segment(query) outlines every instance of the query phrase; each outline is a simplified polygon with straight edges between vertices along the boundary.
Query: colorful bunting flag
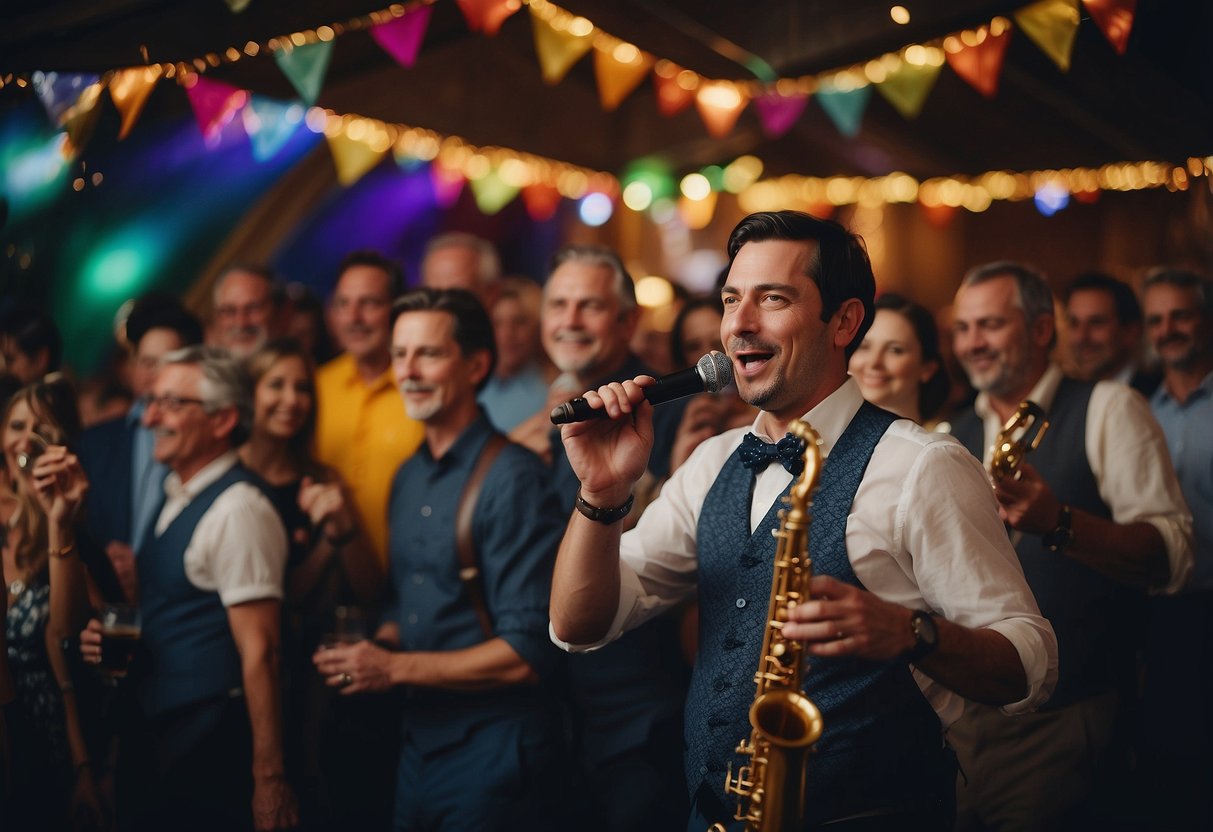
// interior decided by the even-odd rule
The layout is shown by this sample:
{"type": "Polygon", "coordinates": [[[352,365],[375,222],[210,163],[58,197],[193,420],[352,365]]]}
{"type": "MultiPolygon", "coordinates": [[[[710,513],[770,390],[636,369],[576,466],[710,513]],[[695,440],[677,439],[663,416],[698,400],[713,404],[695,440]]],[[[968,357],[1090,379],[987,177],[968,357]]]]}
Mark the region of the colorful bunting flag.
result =
{"type": "Polygon", "coordinates": [[[560,18],[544,19],[534,6],[530,6],[534,42],[543,79],[548,85],[555,85],[559,83],[576,62],[592,48],[593,40],[592,30],[583,34],[573,32],[560,18]]]}
{"type": "Polygon", "coordinates": [[[249,104],[241,111],[244,128],[250,139],[254,159],[259,162],[264,162],[275,156],[291,137],[303,121],[304,111],[302,104],[278,101],[254,94],[250,96],[249,104]]]}
{"type": "Polygon", "coordinates": [[[815,99],[829,117],[841,134],[849,138],[855,137],[859,132],[871,94],[871,86],[865,86],[844,91],[828,85],[818,89],[815,99]]]}
{"type": "Polygon", "coordinates": [[[759,116],[765,134],[771,138],[777,138],[787,132],[799,118],[807,105],[808,99],[807,94],[797,93],[788,95],[772,92],[754,99],[754,104],[759,116]]]}
{"type": "Polygon", "coordinates": [[[540,183],[534,183],[522,188],[521,195],[528,215],[534,222],[545,222],[554,216],[560,204],[562,197],[556,187],[540,183]]]}
{"type": "Polygon", "coordinates": [[[727,81],[711,81],[705,83],[701,83],[695,97],[699,112],[709,134],[716,138],[722,138],[730,132],[742,112],[749,103],[749,96],[737,84],[727,81]]]}
{"type": "Polygon", "coordinates": [[[942,65],[915,65],[903,60],[899,68],[889,73],[885,80],[877,85],[878,91],[905,119],[912,119],[918,116],[941,71],[942,65]]]}
{"type": "Polygon", "coordinates": [[[322,42],[275,50],[273,55],[280,69],[308,106],[314,105],[320,93],[331,57],[333,41],[322,42]]]}
{"type": "Polygon", "coordinates": [[[60,119],[66,135],[65,140],[61,148],[64,158],[70,161],[80,154],[91,138],[102,109],[97,107],[104,85],[98,81],[85,88],[73,105],[61,114],[60,119]]]}
{"type": "Polygon", "coordinates": [[[1073,46],[1080,20],[1078,0],[1040,0],[1013,13],[1013,17],[1019,26],[1057,65],[1064,72],[1069,70],[1073,46]]]}
{"type": "Polygon", "coordinates": [[[468,26],[472,31],[481,32],[490,37],[496,35],[504,22],[521,8],[521,0],[456,0],[463,13],[468,26]]]}
{"type": "Polygon", "coordinates": [[[1137,0],[1082,0],[1084,4],[1099,27],[1118,55],[1125,53],[1135,17],[1137,0]]]}
{"type": "Polygon", "coordinates": [[[333,158],[338,182],[345,187],[353,186],[386,155],[387,150],[377,151],[364,142],[349,138],[343,131],[339,131],[334,135],[326,134],[331,154],[333,158]]]}
{"type": "Polygon", "coordinates": [[[446,166],[436,159],[430,166],[430,180],[433,187],[435,199],[438,206],[444,209],[449,209],[456,204],[462,192],[466,180],[461,171],[446,166]]]}
{"type": "Polygon", "coordinates": [[[377,43],[403,67],[412,69],[427,29],[432,13],[432,5],[420,5],[412,8],[401,17],[372,27],[370,33],[377,43]]]}
{"type": "Polygon", "coordinates": [[[672,117],[688,107],[695,100],[695,90],[680,83],[678,79],[684,70],[676,65],[671,64],[668,73],[655,69],[653,79],[657,97],[658,110],[663,116],[672,117]]]}
{"type": "Polygon", "coordinates": [[[978,44],[971,46],[962,44],[958,52],[945,51],[946,60],[956,74],[987,98],[992,98],[996,95],[1006,52],[1011,36],[1011,29],[1008,27],[997,35],[987,30],[985,37],[978,44]]]}
{"type": "Polygon", "coordinates": [[[495,215],[513,200],[519,193],[519,187],[505,183],[500,177],[496,168],[484,176],[470,181],[470,186],[476,203],[481,213],[487,216],[495,215]]]}
{"type": "Polygon", "coordinates": [[[594,49],[594,65],[601,108],[606,111],[614,111],[634,90],[643,80],[654,65],[654,57],[629,44],[621,42],[612,49],[594,49]]]}
{"type": "Polygon", "coordinates": [[[216,146],[222,131],[248,102],[249,92],[224,82],[196,75],[185,83],[186,91],[205,142],[209,148],[216,146]]]}
{"type": "Polygon", "coordinates": [[[49,120],[57,127],[62,126],[66,118],[65,113],[74,106],[83,93],[99,81],[99,76],[95,74],[79,73],[34,72],[31,78],[32,83],[38,97],[45,109],[49,120]]]}
{"type": "Polygon", "coordinates": [[[158,65],[153,67],[135,67],[116,71],[109,81],[109,89],[112,100],[121,115],[122,120],[119,136],[120,141],[127,136],[137,120],[145,104],[161,75],[161,70],[158,65]]]}

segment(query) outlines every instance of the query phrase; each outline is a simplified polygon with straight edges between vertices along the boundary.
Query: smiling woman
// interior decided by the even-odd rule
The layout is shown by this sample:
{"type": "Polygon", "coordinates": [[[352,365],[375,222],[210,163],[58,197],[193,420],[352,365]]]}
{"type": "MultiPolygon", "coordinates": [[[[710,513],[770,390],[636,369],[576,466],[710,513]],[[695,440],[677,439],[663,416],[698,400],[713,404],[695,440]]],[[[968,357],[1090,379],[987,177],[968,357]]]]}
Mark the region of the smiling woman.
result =
{"type": "Polygon", "coordinates": [[[896,294],[888,293],[876,301],[874,322],[849,362],[849,372],[857,381],[865,399],[898,415],[922,423],[935,416],[947,395],[950,384],[939,353],[938,333],[932,316],[925,308],[896,294]]]}

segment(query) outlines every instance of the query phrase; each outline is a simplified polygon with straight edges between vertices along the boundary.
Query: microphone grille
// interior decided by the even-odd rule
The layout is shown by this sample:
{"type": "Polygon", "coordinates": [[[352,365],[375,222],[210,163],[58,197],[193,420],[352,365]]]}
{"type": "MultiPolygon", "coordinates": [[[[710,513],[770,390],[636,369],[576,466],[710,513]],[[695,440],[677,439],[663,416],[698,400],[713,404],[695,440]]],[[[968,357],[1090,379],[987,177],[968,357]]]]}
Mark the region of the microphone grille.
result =
{"type": "Polygon", "coordinates": [[[728,385],[732,380],[732,368],[731,361],[722,353],[718,351],[713,351],[700,358],[696,365],[699,372],[704,381],[704,388],[706,392],[718,392],[728,385]]]}

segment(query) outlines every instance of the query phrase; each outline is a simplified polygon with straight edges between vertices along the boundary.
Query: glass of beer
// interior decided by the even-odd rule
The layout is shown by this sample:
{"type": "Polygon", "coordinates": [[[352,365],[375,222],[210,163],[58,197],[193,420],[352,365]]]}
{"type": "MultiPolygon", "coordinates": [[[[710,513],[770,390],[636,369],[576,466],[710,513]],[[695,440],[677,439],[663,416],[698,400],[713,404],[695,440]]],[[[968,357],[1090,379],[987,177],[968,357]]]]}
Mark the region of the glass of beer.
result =
{"type": "Polygon", "coordinates": [[[112,681],[125,677],[138,646],[141,633],[140,619],[137,606],[126,604],[108,604],[102,608],[100,620],[102,628],[102,644],[101,667],[112,681]]]}
{"type": "Polygon", "coordinates": [[[358,606],[342,605],[334,608],[334,626],[331,632],[325,633],[322,638],[322,648],[327,649],[341,645],[354,644],[367,638],[365,620],[362,609],[358,606]]]}

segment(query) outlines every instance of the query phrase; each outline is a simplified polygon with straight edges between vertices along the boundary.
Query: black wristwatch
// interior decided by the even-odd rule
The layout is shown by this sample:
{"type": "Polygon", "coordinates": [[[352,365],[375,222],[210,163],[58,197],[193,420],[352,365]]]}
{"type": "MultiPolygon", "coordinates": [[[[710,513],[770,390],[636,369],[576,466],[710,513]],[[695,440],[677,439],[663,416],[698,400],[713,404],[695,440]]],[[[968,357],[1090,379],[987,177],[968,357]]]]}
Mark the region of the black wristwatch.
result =
{"type": "Polygon", "coordinates": [[[1072,543],[1074,536],[1072,525],[1072,510],[1067,504],[1061,504],[1059,512],[1058,523],[1056,527],[1042,536],[1042,543],[1048,551],[1056,553],[1063,550],[1072,543]]]}
{"type": "Polygon", "coordinates": [[[915,663],[935,650],[938,645],[938,627],[930,613],[920,610],[912,611],[910,622],[910,627],[915,639],[915,645],[906,655],[906,662],[915,663]]]}

